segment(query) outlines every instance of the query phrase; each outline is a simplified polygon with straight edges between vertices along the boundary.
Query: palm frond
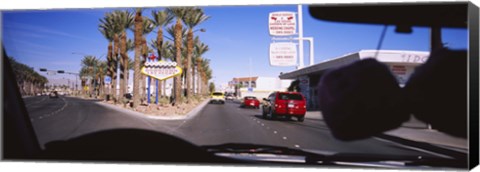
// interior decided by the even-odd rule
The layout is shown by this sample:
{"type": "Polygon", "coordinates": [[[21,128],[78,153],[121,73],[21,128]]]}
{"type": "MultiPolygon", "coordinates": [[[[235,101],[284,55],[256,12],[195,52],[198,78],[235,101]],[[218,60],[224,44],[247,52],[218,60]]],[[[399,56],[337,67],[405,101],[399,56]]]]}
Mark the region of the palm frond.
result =
{"type": "Polygon", "coordinates": [[[167,25],[171,23],[174,17],[165,10],[163,11],[159,11],[153,10],[152,13],[153,20],[152,20],[154,25],[158,27],[162,27],[167,25]]]}

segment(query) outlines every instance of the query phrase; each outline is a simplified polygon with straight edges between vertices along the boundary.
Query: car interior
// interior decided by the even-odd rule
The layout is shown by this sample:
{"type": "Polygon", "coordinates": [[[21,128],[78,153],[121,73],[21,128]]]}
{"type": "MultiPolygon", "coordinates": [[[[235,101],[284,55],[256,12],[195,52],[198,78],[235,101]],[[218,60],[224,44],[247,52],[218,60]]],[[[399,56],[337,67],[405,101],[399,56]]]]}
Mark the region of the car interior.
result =
{"type": "MultiPolygon", "coordinates": [[[[435,31],[443,27],[466,28],[468,19],[466,11],[471,9],[466,2],[448,3],[377,4],[309,5],[309,12],[315,19],[338,22],[379,24],[386,25],[394,25],[397,32],[406,33],[411,32],[411,26],[431,27],[433,31],[431,41],[432,48],[429,60],[414,73],[403,89],[398,86],[397,82],[378,61],[362,61],[329,71],[321,81],[323,87],[319,87],[319,97],[327,124],[336,140],[352,141],[373,136],[398,127],[403,122],[412,114],[422,121],[429,122],[440,131],[454,136],[468,138],[468,113],[476,113],[467,108],[469,98],[467,94],[472,89],[478,89],[478,80],[475,88],[467,87],[468,80],[479,75],[468,75],[467,64],[476,58],[478,64],[478,57],[469,56],[467,50],[452,50],[442,47],[440,34],[435,31]],[[348,95],[353,94],[369,95],[367,100],[348,95]],[[448,102],[442,101],[445,96],[450,98],[448,102]],[[389,88],[381,91],[372,88],[389,88]],[[373,125],[365,126],[360,123],[369,123],[373,125]],[[438,106],[445,107],[439,111],[438,106]],[[385,75],[374,75],[382,72],[385,75]],[[392,114],[387,116],[382,114],[392,114]]],[[[169,134],[137,129],[116,129],[95,132],[72,139],[48,142],[42,150],[36,136],[8,60],[8,51],[2,46],[3,76],[3,158],[10,160],[36,160],[124,162],[208,163],[237,164],[260,164],[260,162],[243,160],[218,156],[204,148],[193,144],[169,134]]],[[[476,138],[470,138],[471,143],[478,145],[478,133],[476,138]]],[[[465,168],[465,164],[458,163],[453,166],[465,168]]],[[[459,157],[458,161],[466,161],[465,157],[459,157]]],[[[282,99],[289,99],[288,95],[283,95],[282,99]]],[[[478,115],[469,120],[478,120],[478,115]]],[[[478,152],[478,147],[470,149],[478,152]]]]}

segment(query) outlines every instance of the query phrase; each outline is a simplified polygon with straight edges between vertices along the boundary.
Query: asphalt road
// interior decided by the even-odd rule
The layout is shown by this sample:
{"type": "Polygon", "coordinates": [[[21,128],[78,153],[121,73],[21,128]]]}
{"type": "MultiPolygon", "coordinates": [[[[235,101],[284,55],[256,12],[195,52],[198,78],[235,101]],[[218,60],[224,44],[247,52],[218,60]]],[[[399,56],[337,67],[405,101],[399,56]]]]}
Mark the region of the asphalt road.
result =
{"type": "Polygon", "coordinates": [[[276,120],[262,119],[260,109],[248,109],[240,108],[239,104],[231,102],[224,104],[208,104],[195,116],[189,119],[179,120],[163,120],[147,118],[106,107],[97,101],[61,96],[55,100],[46,96],[23,98],[39,141],[43,145],[48,142],[56,140],[64,140],[97,131],[119,128],[138,128],[152,130],[170,134],[187,140],[197,145],[216,145],[226,143],[249,143],[281,146],[326,152],[334,152],[397,155],[414,155],[431,156],[437,154],[408,146],[375,138],[349,142],[344,142],[336,140],[332,137],[325,123],[320,119],[314,119],[306,118],[304,122],[297,122],[295,118],[291,120],[283,119],[276,120]]]}
{"type": "Polygon", "coordinates": [[[213,145],[227,143],[250,143],[280,146],[325,152],[338,153],[355,153],[395,155],[418,155],[427,156],[431,155],[430,153],[420,152],[404,146],[374,138],[358,141],[346,142],[335,140],[323,120],[306,118],[304,122],[297,122],[296,118],[288,119],[262,119],[261,109],[246,108],[240,108],[239,104],[228,102],[225,104],[210,104],[205,107],[197,117],[186,122],[183,126],[179,128],[180,137],[199,145],[213,145]]]}
{"type": "Polygon", "coordinates": [[[86,100],[77,98],[61,96],[58,98],[48,98],[48,96],[40,96],[38,97],[32,97],[24,99],[32,123],[37,136],[42,147],[48,142],[58,140],[63,140],[102,130],[122,128],[135,128],[162,131],[166,131],[164,125],[155,125],[156,121],[149,120],[144,118],[123,113],[122,112],[107,108],[99,104],[98,101],[92,100],[86,100]]]}

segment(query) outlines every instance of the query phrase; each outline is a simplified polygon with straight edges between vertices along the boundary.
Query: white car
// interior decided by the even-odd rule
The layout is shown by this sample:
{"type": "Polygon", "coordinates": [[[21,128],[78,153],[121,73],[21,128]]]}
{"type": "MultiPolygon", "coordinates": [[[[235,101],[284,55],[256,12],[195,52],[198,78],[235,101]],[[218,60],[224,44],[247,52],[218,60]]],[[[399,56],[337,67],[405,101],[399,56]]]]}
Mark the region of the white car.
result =
{"type": "Polygon", "coordinates": [[[228,100],[233,100],[234,98],[232,94],[227,94],[229,95],[226,95],[225,99],[228,100]]]}

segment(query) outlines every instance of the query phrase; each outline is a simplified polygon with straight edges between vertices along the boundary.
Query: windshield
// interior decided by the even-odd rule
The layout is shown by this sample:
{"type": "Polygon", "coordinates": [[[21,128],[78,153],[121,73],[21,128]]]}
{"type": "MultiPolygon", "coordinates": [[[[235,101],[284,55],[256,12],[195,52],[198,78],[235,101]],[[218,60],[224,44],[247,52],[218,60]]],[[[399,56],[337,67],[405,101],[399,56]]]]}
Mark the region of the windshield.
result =
{"type": "MultiPolygon", "coordinates": [[[[188,14],[180,18],[173,8],[144,8],[142,12],[131,8],[97,9],[27,10],[2,11],[2,42],[14,71],[17,83],[30,119],[42,148],[49,142],[78,137],[97,131],[120,128],[136,128],[167,133],[198,146],[207,146],[231,143],[269,145],[318,152],[348,153],[377,155],[381,157],[398,156],[450,157],[449,151],[462,154],[467,152],[467,140],[440,132],[433,125],[410,115],[397,127],[373,136],[351,141],[345,141],[334,137],[325,117],[323,104],[342,101],[344,97],[352,97],[363,105],[347,102],[337,107],[343,107],[346,114],[349,108],[377,106],[376,101],[369,99],[370,95],[358,94],[345,94],[336,99],[319,99],[320,95],[328,95],[320,91],[322,80],[330,70],[365,59],[375,59],[384,65],[395,82],[389,86],[402,88],[417,69],[428,60],[430,53],[430,29],[426,27],[413,27],[410,34],[395,33],[395,26],[368,24],[339,23],[319,20],[309,15],[308,5],[276,5],[256,6],[212,6],[185,8],[188,14]],[[247,100],[275,100],[273,92],[293,92],[279,94],[279,100],[304,100],[304,103],[274,104],[278,102],[243,103],[241,97],[247,100]],[[300,36],[298,8],[303,10],[302,42],[295,38],[300,36]],[[379,41],[384,29],[386,37],[379,41]],[[219,98],[224,92],[229,98],[219,98]]],[[[444,28],[441,33],[444,46],[453,49],[467,49],[468,30],[463,28],[444,28]]],[[[361,121],[354,123],[343,122],[342,125],[362,125],[367,128],[383,122],[378,120],[361,121]]],[[[376,72],[367,77],[351,77],[349,81],[362,81],[375,82],[376,72]]],[[[354,85],[340,83],[328,88],[340,88],[354,89],[354,85]]],[[[390,89],[382,87],[360,87],[369,90],[386,90],[385,96],[389,95],[390,89]]],[[[393,111],[375,117],[387,117],[397,112],[393,111]]],[[[346,72],[335,76],[341,78],[350,72],[346,72]]]]}

